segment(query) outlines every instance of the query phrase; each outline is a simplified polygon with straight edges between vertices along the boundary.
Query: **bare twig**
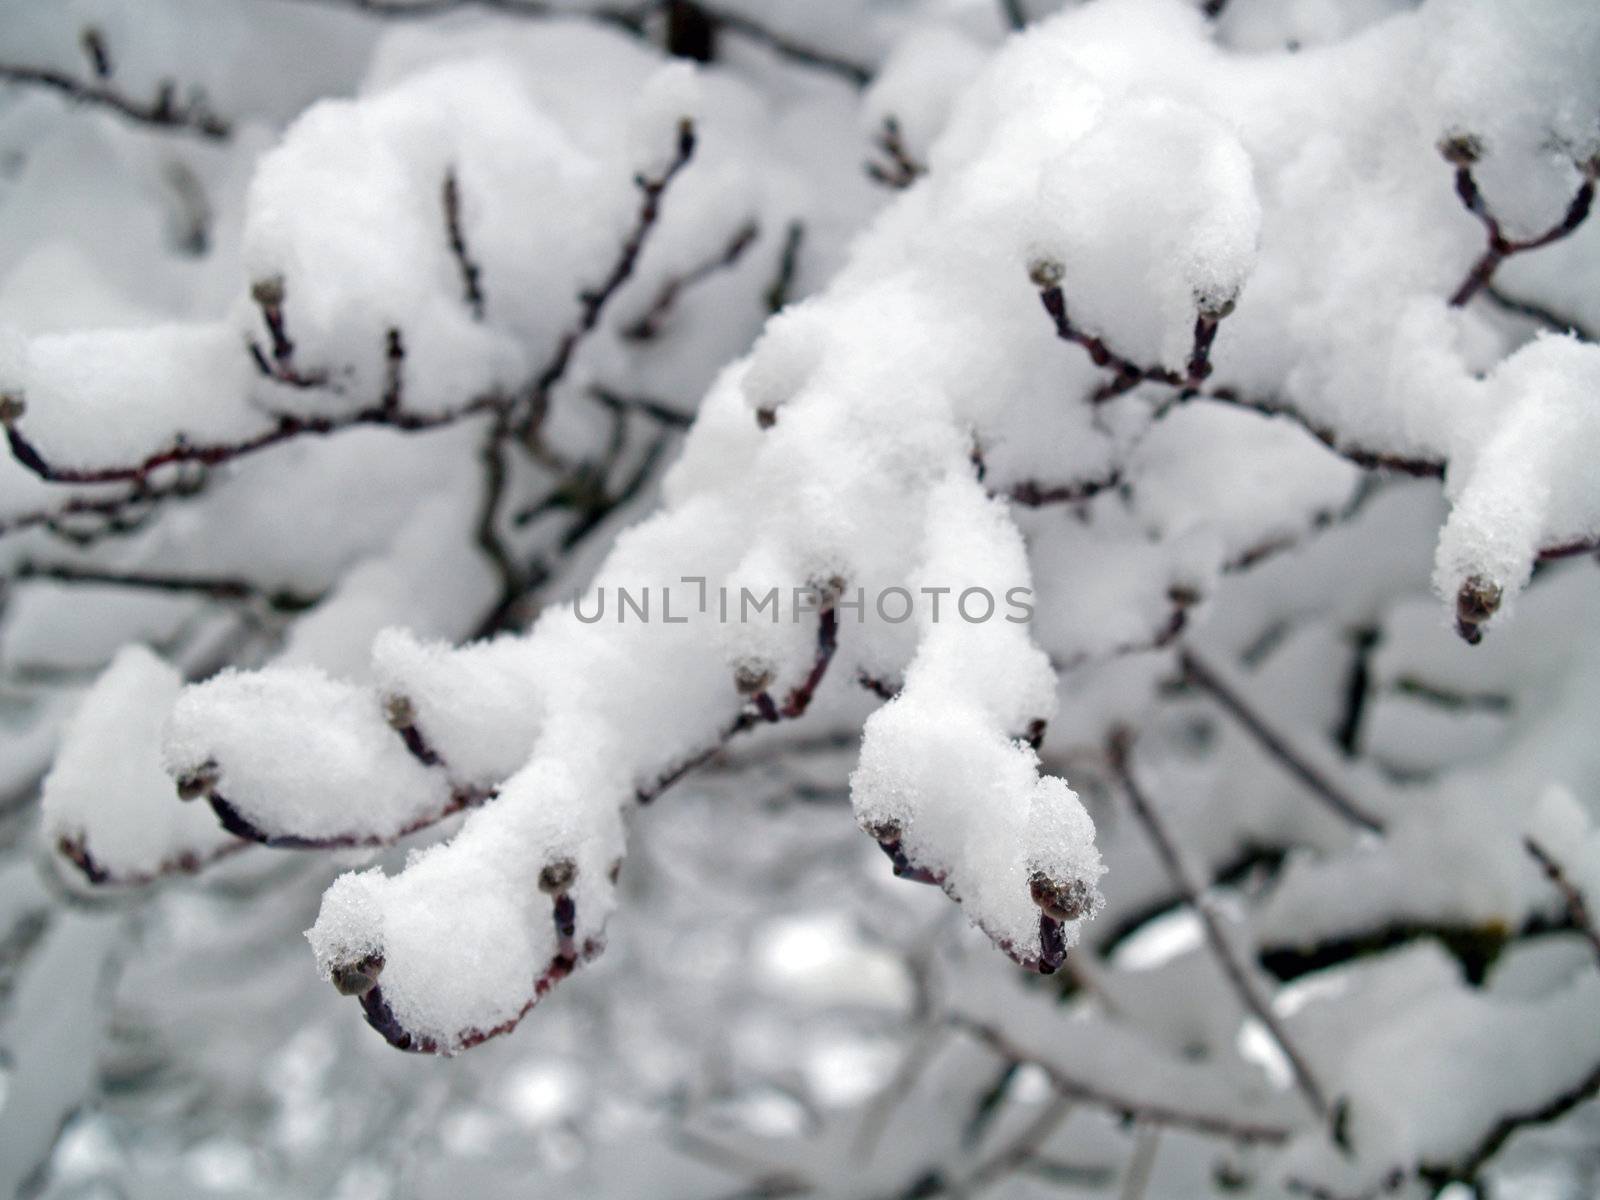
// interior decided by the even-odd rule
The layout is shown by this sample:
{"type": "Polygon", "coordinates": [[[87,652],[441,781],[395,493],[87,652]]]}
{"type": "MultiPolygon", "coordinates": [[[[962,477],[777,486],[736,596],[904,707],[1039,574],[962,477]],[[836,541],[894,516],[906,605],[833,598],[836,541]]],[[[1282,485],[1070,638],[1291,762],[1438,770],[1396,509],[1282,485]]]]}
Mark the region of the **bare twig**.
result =
{"type": "Polygon", "coordinates": [[[450,171],[445,178],[442,195],[448,242],[461,276],[464,299],[475,318],[481,321],[484,317],[485,303],[481,280],[481,268],[471,254],[465,237],[461,216],[461,200],[458,179],[454,171],[450,171]]]}
{"type": "Polygon", "coordinates": [[[162,862],[151,870],[119,873],[112,870],[93,855],[82,836],[62,836],[56,843],[56,851],[75,867],[89,883],[97,887],[116,888],[142,888],[175,875],[195,874],[250,848],[252,843],[245,840],[225,842],[205,854],[186,852],[162,862]]]}
{"type": "Polygon", "coordinates": [[[863,64],[800,42],[778,32],[743,14],[719,9],[702,3],[700,7],[710,14],[719,29],[743,38],[770,51],[779,57],[795,64],[831,74],[856,87],[865,87],[873,77],[873,69],[863,64]]]}
{"type": "Polygon", "coordinates": [[[635,222],[604,281],[580,296],[580,312],[575,322],[561,337],[554,352],[518,400],[525,410],[516,427],[517,435],[526,443],[534,438],[553,389],[565,376],[579,347],[597,327],[607,304],[632,276],[641,253],[660,217],[662,198],[674,179],[690,163],[697,141],[693,123],[686,119],[678,125],[676,151],[665,170],[654,178],[640,174],[634,180],[641,197],[635,222]]]}
{"type": "Polygon", "coordinates": [[[1511,296],[1497,285],[1491,282],[1484,287],[1483,294],[1498,307],[1505,311],[1534,322],[1552,332],[1573,335],[1586,342],[1596,342],[1600,337],[1594,329],[1568,314],[1562,313],[1536,302],[1511,296]]]}
{"type": "Polygon", "coordinates": [[[638,414],[665,427],[673,429],[688,429],[695,421],[694,415],[686,412],[665,401],[648,396],[624,394],[599,385],[591,388],[590,395],[600,404],[615,411],[638,414]]]}
{"type": "Polygon", "coordinates": [[[25,560],[14,569],[12,577],[19,580],[39,579],[69,584],[109,585],[139,590],[198,595],[212,600],[228,602],[258,603],[279,612],[296,613],[314,607],[322,596],[302,594],[288,588],[268,588],[239,577],[169,575],[132,570],[116,570],[62,563],[47,564],[25,560]]]}
{"type": "MultiPolygon", "coordinates": [[[[26,409],[21,397],[0,395],[0,415],[13,457],[22,465],[49,483],[88,484],[127,482],[146,485],[151,473],[165,467],[184,464],[214,465],[239,459],[303,436],[327,436],[360,426],[383,426],[406,432],[431,430],[456,423],[468,417],[497,410],[505,405],[506,399],[496,392],[472,398],[457,407],[428,412],[411,411],[380,399],[369,406],[335,417],[304,414],[281,413],[275,424],[251,436],[232,442],[194,443],[181,433],[163,448],[132,464],[96,467],[71,467],[53,462],[17,426],[26,409]]],[[[143,494],[155,494],[148,486],[143,494]]]]}
{"type": "Polygon", "coordinates": [[[870,160],[865,164],[866,173],[873,181],[897,190],[908,188],[926,172],[927,168],[913,156],[905,142],[902,129],[897,118],[891,115],[884,117],[880,132],[874,137],[874,145],[886,157],[886,163],[870,160]]]}
{"type": "Polygon", "coordinates": [[[790,691],[781,705],[765,690],[754,691],[749,703],[710,745],[663,771],[637,789],[636,800],[642,805],[651,803],[670,787],[697,768],[713,760],[738,736],[763,725],[800,717],[804,714],[822,681],[837,649],[838,618],[836,609],[829,603],[820,613],[816,648],[811,668],[802,682],[790,691]]]}
{"type": "Polygon", "coordinates": [[[1238,1121],[1210,1112],[1194,1112],[1117,1093],[1096,1084],[1070,1076],[1062,1068],[1028,1053],[1011,1041],[1001,1030],[958,1013],[952,1016],[952,1023],[992,1048],[1006,1059],[1030,1064],[1043,1071],[1059,1095],[1108,1110],[1129,1119],[1157,1126],[1168,1126],[1248,1144],[1282,1144],[1295,1132],[1290,1126],[1238,1121]]]}
{"type": "MultiPolygon", "coordinates": [[[[581,16],[643,37],[648,31],[651,15],[666,8],[673,0],[644,0],[632,5],[598,6],[575,10],[535,0],[309,0],[314,3],[356,11],[378,17],[399,18],[432,16],[455,10],[474,7],[510,16],[540,18],[556,15],[581,16]]],[[[791,63],[831,74],[857,87],[866,86],[874,72],[867,66],[795,40],[741,13],[724,11],[704,2],[695,6],[709,20],[715,33],[726,32],[765,48],[791,63]]]]}
{"type": "Polygon", "coordinates": [[[1373,833],[1383,833],[1383,823],[1336,785],[1292,746],[1287,738],[1271,726],[1248,700],[1232,687],[1190,647],[1185,647],[1179,654],[1179,663],[1187,679],[1207,694],[1243,728],[1269,755],[1306,786],[1321,803],[1349,823],[1373,833]]]}
{"type": "MultiPolygon", "coordinates": [[[[213,141],[225,140],[231,136],[231,123],[212,112],[199,92],[193,90],[187,99],[179,100],[177,83],[168,79],[159,83],[154,97],[148,101],[138,101],[127,96],[105,82],[86,82],[60,70],[0,61],[0,82],[54,91],[74,103],[103,108],[143,125],[191,134],[213,141]]],[[[109,59],[103,58],[94,65],[101,81],[107,76],[99,73],[100,62],[109,67],[109,59]]],[[[104,42],[97,43],[104,54],[104,42]]]]}
{"type": "Polygon", "coordinates": [[[1596,181],[1600,176],[1600,156],[1577,164],[1582,181],[1561,219],[1539,234],[1521,239],[1510,237],[1482,194],[1472,169],[1483,153],[1480,141],[1469,135],[1454,135],[1441,142],[1439,149],[1444,158],[1455,167],[1455,190],[1463,205],[1484,227],[1487,246],[1449,300],[1451,307],[1462,307],[1491,283],[1500,264],[1508,257],[1543,247],[1568,236],[1577,230],[1588,216],[1593,203],[1596,181]]]}
{"type": "Polygon", "coordinates": [[[0,537],[35,528],[42,529],[63,541],[84,547],[104,538],[129,534],[143,528],[166,500],[195,496],[203,491],[207,481],[206,474],[182,474],[159,486],[142,483],[111,496],[72,496],[56,506],[31,510],[0,519],[0,537]]]}
{"type": "Polygon", "coordinates": [[[1031,508],[1060,504],[1078,503],[1120,486],[1123,481],[1121,468],[1114,468],[1101,478],[1079,480],[1064,484],[1047,485],[1035,480],[1023,480],[998,493],[1013,502],[1031,508]]]}
{"type": "Polygon", "coordinates": [[[1600,929],[1595,924],[1592,912],[1583,891],[1572,881],[1559,861],[1537,840],[1529,836],[1524,838],[1524,847],[1562,897],[1573,925],[1590,944],[1600,963],[1600,929]]]}
{"type": "Polygon", "coordinates": [[[659,336],[683,292],[713,275],[735,265],[759,237],[760,230],[757,222],[749,221],[740,227],[716,254],[681,274],[664,280],[649,307],[636,319],[628,323],[621,332],[623,337],[632,340],[650,340],[659,336]]]}
{"type": "Polygon", "coordinates": [[[1137,820],[1141,824],[1172,882],[1183,894],[1198,917],[1217,962],[1247,1011],[1263,1026],[1287,1062],[1297,1086],[1315,1114],[1323,1118],[1329,1111],[1325,1093],[1273,1010],[1269,1001],[1260,993],[1243,960],[1233,946],[1208,893],[1199,886],[1160,816],[1135,778],[1131,760],[1132,734],[1127,729],[1118,729],[1109,740],[1106,756],[1137,820]]]}

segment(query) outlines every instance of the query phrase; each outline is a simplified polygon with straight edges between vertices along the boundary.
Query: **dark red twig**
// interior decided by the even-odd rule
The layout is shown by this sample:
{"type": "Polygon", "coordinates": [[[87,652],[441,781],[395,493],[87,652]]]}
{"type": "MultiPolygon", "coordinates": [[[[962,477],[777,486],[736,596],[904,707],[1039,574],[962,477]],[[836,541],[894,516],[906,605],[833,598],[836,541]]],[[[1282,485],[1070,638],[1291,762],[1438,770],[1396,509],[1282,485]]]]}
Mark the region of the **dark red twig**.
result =
{"type": "Polygon", "coordinates": [[[1572,234],[1584,223],[1593,205],[1596,181],[1600,174],[1600,156],[1577,165],[1583,179],[1562,217],[1541,233],[1522,239],[1510,237],[1483,195],[1472,169],[1482,156],[1482,145],[1471,135],[1457,135],[1445,139],[1440,145],[1440,152],[1455,168],[1455,190],[1463,205],[1485,227],[1486,248],[1448,301],[1452,307],[1462,307],[1491,283],[1500,263],[1513,255],[1541,248],[1572,234]]]}

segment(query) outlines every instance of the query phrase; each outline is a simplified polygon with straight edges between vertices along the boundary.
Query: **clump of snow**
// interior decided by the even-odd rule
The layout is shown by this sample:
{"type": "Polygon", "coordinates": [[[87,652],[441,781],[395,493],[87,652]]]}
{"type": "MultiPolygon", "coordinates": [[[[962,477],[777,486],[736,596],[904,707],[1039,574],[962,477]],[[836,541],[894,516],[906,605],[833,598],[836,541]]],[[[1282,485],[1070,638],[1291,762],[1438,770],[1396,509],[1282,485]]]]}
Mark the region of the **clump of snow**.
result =
{"type": "Polygon", "coordinates": [[[286,835],[317,841],[391,839],[444,806],[450,795],[447,781],[414,758],[386,722],[384,713],[371,691],[333,679],[314,667],[280,667],[252,673],[229,671],[184,691],[173,706],[165,734],[164,753],[167,770],[179,781],[209,779],[208,790],[228,803],[268,836],[286,835]]]}
{"type": "Polygon", "coordinates": [[[208,810],[176,803],[173,784],[159,756],[159,731],[183,684],[180,674],[145,647],[133,643],[120,651],[85,696],[64,730],[62,742],[43,785],[41,802],[45,837],[85,845],[92,830],[92,860],[113,878],[152,875],[179,865],[186,857],[198,861],[235,841],[208,810]]]}

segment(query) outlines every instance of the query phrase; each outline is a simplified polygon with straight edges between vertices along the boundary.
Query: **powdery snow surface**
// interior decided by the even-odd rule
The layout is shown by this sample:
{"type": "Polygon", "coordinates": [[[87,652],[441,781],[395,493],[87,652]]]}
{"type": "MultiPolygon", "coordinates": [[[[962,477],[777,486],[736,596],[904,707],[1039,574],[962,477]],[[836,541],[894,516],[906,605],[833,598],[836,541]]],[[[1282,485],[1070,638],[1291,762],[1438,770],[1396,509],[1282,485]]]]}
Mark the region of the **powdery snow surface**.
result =
{"type": "MultiPolygon", "coordinates": [[[[1503,1120],[1594,1088],[1596,981],[1572,930],[1495,955],[1520,931],[1572,919],[1524,841],[1600,896],[1599,757],[1581,724],[1600,702],[1600,614],[1590,568],[1543,564],[1600,539],[1600,349],[1514,314],[1516,295],[1559,295],[1590,323],[1600,248],[1595,222],[1472,283],[1487,231],[1459,194],[1471,185],[1512,240],[1558,227],[1600,157],[1600,9],[1570,1],[1235,5],[1214,22],[1185,0],[1094,0],[997,43],[967,15],[865,40],[884,66],[859,98],[794,84],[778,104],[730,71],[672,63],[616,29],[575,21],[400,23],[378,39],[364,81],[314,105],[227,177],[242,214],[206,311],[123,294],[79,255],[64,277],[104,328],[65,328],[0,296],[0,389],[24,403],[12,425],[55,464],[94,469],[296,423],[486,411],[423,439],[380,428],[305,440],[214,470],[204,494],[106,555],[64,559],[126,572],[213,563],[243,625],[278,620],[281,635],[230,656],[229,630],[180,606],[119,614],[115,640],[136,638],[85,693],[44,785],[44,837],[125,882],[202,863],[251,840],[293,848],[366,848],[433,830],[395,858],[340,875],[307,933],[319,968],[396,1044],[454,1054],[506,1030],[606,942],[634,813],[690,769],[746,744],[779,757],[814,729],[850,746],[849,799],[875,868],[938,885],[1006,955],[1036,969],[1087,942],[1062,996],[1025,987],[993,952],[921,963],[970,1041],[1034,1063],[1064,1091],[1194,1134],[1265,1145],[1248,1169],[1315,1195],[1368,1195],[1394,1172],[1444,1179],[1481,1154],[1503,1120]],[[516,521],[552,586],[508,619],[485,521],[483,428],[509,395],[536,396],[516,521]],[[904,159],[911,185],[877,210],[807,155],[851,136],[904,159]],[[1204,926],[1122,796],[1148,790],[1187,870],[1232,888],[1204,926]],[[549,520],[620,488],[633,467],[652,515],[588,543],[549,520]],[[785,229],[802,219],[820,246],[808,296],[761,322],[785,229]],[[612,457],[597,480],[568,469],[698,398],[688,436],[612,457]],[[606,312],[587,309],[655,186],[662,205],[606,312]],[[1232,695],[1268,717],[1270,738],[1219,717],[1232,695]],[[1458,963],[1416,931],[1470,942],[1458,963]],[[1138,764],[1104,753],[1131,727],[1138,764]],[[1172,696],[1175,648],[1193,686],[1172,696]],[[272,585],[229,591],[232,571],[272,585]]],[[[827,1194],[908,1194],[916,1145],[896,1144],[859,1171],[826,1121],[808,1148],[827,1194]]],[[[16,605],[3,644],[47,659],[71,639],[37,597],[16,605]]],[[[28,513],[50,490],[16,460],[0,466],[5,512],[28,513]]],[[[981,1075],[967,1044],[906,1093],[981,1075]]],[[[842,0],[779,29],[849,25],[842,0]]]]}

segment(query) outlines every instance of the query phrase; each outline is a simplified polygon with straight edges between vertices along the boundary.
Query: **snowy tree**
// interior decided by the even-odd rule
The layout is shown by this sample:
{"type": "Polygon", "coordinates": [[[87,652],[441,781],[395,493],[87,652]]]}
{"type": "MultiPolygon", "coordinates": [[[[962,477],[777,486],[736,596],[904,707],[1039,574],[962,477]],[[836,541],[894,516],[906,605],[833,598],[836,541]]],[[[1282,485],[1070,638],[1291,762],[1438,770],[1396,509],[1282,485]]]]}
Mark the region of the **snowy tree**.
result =
{"type": "Polygon", "coordinates": [[[1600,168],[1600,10],[1582,0],[809,0],[150,0],[0,2],[0,571],[0,715],[6,739],[0,941],[0,1187],[28,1196],[1184,1197],[1591,1196],[1600,1185],[1600,759],[1585,724],[1600,697],[1598,231],[1589,217],[1600,168]]]}

